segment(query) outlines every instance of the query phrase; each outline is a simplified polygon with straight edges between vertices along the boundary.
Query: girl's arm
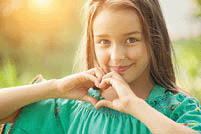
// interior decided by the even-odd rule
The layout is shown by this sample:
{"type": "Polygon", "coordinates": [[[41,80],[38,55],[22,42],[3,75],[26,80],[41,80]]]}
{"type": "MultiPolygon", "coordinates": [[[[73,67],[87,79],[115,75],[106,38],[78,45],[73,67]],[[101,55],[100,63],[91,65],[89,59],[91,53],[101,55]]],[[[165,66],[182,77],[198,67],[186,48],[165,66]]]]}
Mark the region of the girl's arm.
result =
{"type": "Polygon", "coordinates": [[[26,105],[42,100],[47,99],[56,98],[77,99],[86,101],[95,105],[97,101],[94,97],[88,95],[88,89],[92,87],[97,83],[101,80],[99,79],[105,74],[100,69],[94,68],[87,71],[65,77],[61,79],[54,79],[39,83],[30,85],[0,89],[0,124],[9,122],[7,121],[16,117],[20,111],[20,109],[26,105]]]}
{"type": "Polygon", "coordinates": [[[36,84],[30,85],[26,85],[17,87],[13,87],[9,88],[0,89],[0,124],[2,120],[10,116],[15,116],[16,112],[20,110],[19,109],[26,105],[31,104],[31,103],[46,99],[54,97],[53,96],[53,91],[56,91],[56,86],[57,88],[56,81],[57,80],[48,80],[48,81],[36,84]]]}
{"type": "Polygon", "coordinates": [[[147,104],[144,100],[140,99],[135,99],[137,100],[130,99],[132,100],[129,106],[129,110],[128,113],[139,119],[142,122],[150,129],[153,134],[200,134],[194,130],[187,127],[181,124],[175,122],[164,115],[147,104]]]}
{"type": "Polygon", "coordinates": [[[109,100],[102,100],[98,102],[95,106],[96,110],[100,107],[105,106],[124,113],[127,113],[135,117],[145,124],[153,134],[200,134],[194,130],[177,123],[167,117],[147,104],[144,100],[136,96],[130,88],[129,86],[123,79],[120,75],[114,72],[112,72],[107,74],[103,78],[99,86],[103,90],[107,90],[108,86],[112,86],[114,88],[118,95],[118,97],[111,101],[109,100]]]}

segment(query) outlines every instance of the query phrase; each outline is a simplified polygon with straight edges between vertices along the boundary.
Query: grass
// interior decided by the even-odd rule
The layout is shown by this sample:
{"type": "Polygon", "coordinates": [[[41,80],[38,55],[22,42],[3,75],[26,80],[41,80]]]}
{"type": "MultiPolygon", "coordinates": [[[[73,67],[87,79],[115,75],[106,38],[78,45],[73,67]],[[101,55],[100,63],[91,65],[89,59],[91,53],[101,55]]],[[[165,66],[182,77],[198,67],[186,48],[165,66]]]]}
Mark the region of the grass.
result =
{"type": "Polygon", "coordinates": [[[36,76],[32,75],[31,75],[27,73],[24,73],[20,75],[19,76],[18,71],[15,64],[14,60],[10,59],[11,58],[6,58],[3,63],[3,67],[1,67],[0,74],[0,88],[4,88],[17,86],[27,84],[36,76]]]}
{"type": "Polygon", "coordinates": [[[17,73],[15,72],[17,72],[14,64],[12,60],[10,59],[8,59],[4,61],[3,68],[1,68],[0,75],[0,87],[3,88],[14,86],[16,86],[20,85],[20,81],[17,77],[17,73]]]}

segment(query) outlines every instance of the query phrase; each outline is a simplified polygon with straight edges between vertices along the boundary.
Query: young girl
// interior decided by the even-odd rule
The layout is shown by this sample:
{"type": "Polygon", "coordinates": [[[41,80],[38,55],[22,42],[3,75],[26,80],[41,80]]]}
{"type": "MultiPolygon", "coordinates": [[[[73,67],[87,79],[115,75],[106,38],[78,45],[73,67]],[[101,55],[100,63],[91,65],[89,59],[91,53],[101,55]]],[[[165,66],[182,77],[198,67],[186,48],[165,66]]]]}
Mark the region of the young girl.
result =
{"type": "Polygon", "coordinates": [[[88,2],[86,41],[84,45],[86,49],[86,56],[87,70],[83,72],[71,75],[61,79],[45,80],[41,78],[42,82],[35,84],[9,88],[0,90],[0,123],[7,123],[4,128],[2,133],[23,134],[85,134],[112,134],[116,133],[121,134],[147,134],[151,133],[158,134],[195,134],[201,132],[201,114],[199,102],[194,98],[186,95],[180,92],[175,83],[175,77],[171,57],[171,49],[170,42],[167,30],[158,0],[96,0],[88,2]]]}

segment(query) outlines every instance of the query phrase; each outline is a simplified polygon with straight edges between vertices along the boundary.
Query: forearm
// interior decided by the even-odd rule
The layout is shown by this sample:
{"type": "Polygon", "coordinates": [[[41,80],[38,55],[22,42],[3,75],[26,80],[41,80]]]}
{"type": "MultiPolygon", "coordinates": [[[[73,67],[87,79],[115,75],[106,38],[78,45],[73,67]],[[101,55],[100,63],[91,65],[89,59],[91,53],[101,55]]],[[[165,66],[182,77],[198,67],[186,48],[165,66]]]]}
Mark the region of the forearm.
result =
{"type": "Polygon", "coordinates": [[[150,106],[143,100],[139,99],[137,103],[135,102],[133,103],[138,105],[131,105],[130,112],[129,113],[140,120],[142,122],[148,127],[153,134],[162,134],[160,133],[167,134],[173,133],[176,134],[190,134],[188,133],[195,134],[199,134],[199,133],[193,130],[175,122],[167,117],[150,106]]]}
{"type": "Polygon", "coordinates": [[[15,87],[0,89],[0,120],[1,120],[11,115],[18,110],[24,106],[38,101],[50,98],[53,98],[53,93],[56,87],[56,83],[55,80],[48,80],[48,81],[41,83],[31,85],[27,85],[23,86],[15,87]]]}

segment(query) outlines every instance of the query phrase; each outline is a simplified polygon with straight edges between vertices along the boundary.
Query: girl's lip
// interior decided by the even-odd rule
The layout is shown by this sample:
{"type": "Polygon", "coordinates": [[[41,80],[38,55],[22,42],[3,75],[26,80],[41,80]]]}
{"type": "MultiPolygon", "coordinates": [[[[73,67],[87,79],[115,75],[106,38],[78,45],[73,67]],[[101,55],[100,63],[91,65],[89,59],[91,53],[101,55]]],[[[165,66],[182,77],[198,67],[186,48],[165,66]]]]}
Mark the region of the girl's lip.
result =
{"type": "Polygon", "coordinates": [[[113,70],[118,73],[120,73],[126,71],[128,68],[129,70],[130,65],[131,67],[132,65],[133,64],[126,66],[111,66],[112,70],[113,70]]]}

